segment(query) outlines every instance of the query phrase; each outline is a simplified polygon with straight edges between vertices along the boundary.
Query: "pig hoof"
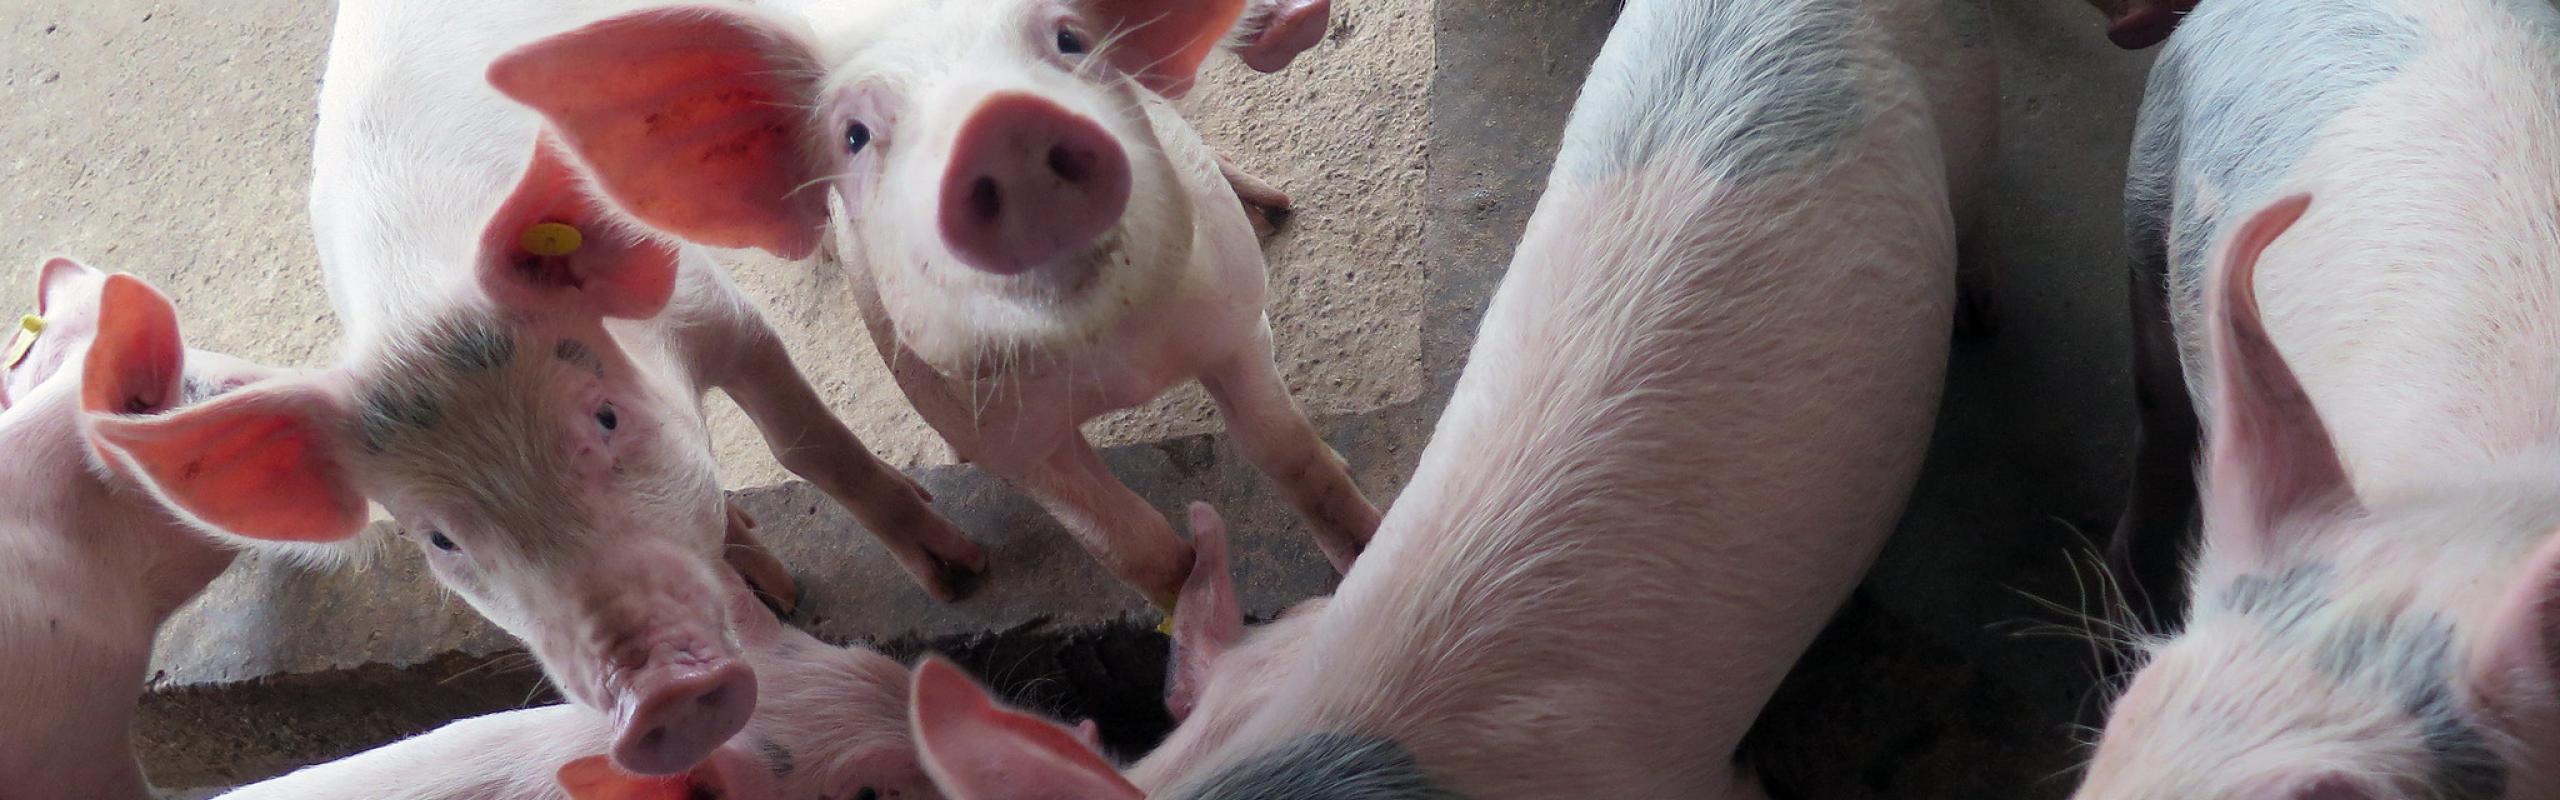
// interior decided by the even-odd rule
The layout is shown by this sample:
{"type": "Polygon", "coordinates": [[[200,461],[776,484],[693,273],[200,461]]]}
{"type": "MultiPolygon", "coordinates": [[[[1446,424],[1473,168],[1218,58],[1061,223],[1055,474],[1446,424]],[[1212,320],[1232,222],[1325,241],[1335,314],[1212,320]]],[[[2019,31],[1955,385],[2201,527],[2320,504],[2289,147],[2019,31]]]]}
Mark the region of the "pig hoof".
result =
{"type": "Polygon", "coordinates": [[[1246,214],[1257,236],[1267,238],[1275,235],[1290,216],[1290,210],[1284,207],[1279,208],[1250,205],[1246,205],[1246,214]]]}
{"type": "Polygon", "coordinates": [[[937,559],[938,572],[937,581],[941,588],[936,598],[944,603],[958,602],[974,595],[983,586],[985,573],[983,566],[974,569],[937,559]]]}

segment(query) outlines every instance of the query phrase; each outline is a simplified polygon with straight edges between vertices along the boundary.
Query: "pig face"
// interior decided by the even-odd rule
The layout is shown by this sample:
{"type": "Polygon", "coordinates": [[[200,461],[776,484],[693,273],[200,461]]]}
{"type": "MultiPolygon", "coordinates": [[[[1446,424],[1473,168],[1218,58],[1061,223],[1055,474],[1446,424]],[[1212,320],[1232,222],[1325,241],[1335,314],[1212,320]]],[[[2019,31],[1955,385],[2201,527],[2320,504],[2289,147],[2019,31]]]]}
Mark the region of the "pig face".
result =
{"type": "Polygon", "coordinates": [[[810,23],[719,8],[657,9],[620,17],[529,45],[495,62],[489,76],[497,89],[543,112],[615,200],[650,225],[707,245],[759,247],[789,257],[807,256],[828,224],[827,189],[841,197],[846,215],[839,228],[845,257],[871,278],[900,344],[945,374],[982,377],[1041,362],[1093,340],[1135,309],[1183,283],[1194,238],[1192,204],[1181,173],[1156,140],[1149,91],[1179,93],[1242,12],[1242,3],[1159,0],[895,0],[828,8],[839,17],[810,23]]]}
{"type": "Polygon", "coordinates": [[[2258,254],[2305,211],[2309,199],[2295,196],[2260,212],[2236,232],[2210,283],[2213,408],[2206,501],[2206,549],[2199,569],[2197,610],[2188,629],[2158,647],[2115,704],[2079,797],[2088,800],[2206,799],[2375,800],[2409,797],[2482,798],[2549,796],[2548,779],[2514,766],[2547,763],[2560,749],[2553,699],[2560,694],[2560,462],[2551,453],[2442,487],[2360,498],[2348,482],[2324,425],[2260,323],[2251,278],[2258,254]]]}
{"type": "Polygon", "coordinates": [[[491,302],[463,306],[409,332],[360,365],[274,379],[179,413],[147,418],[93,420],[102,439],[171,506],[210,532],[262,541],[319,542],[351,537],[365,522],[368,497],[389,510],[420,548],[438,579],[499,625],[525,639],[554,681],[572,701],[611,712],[618,728],[613,756],[625,769],[648,774],[680,773],[742,727],[755,706],[755,681],[733,637],[714,570],[726,521],[701,420],[676,376],[650,374],[607,333],[606,317],[652,317],[672,292],[676,254],[670,246],[621,228],[588,199],[564,164],[544,149],[488,228],[476,267],[491,302]]]}

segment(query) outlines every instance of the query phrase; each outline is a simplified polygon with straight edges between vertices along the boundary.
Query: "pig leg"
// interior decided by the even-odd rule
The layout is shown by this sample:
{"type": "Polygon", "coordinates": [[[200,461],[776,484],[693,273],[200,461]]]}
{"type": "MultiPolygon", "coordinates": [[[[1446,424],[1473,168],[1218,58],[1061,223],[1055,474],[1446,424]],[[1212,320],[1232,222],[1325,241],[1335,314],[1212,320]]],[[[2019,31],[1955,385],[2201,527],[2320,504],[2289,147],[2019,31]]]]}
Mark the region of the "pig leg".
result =
{"type": "Polygon", "coordinates": [[[727,511],[727,527],[723,545],[723,559],[735,570],[759,599],[778,616],[787,617],[796,609],[799,591],[788,570],[752,532],[757,523],[747,511],[730,499],[723,501],[727,511]]]}
{"type": "Polygon", "coordinates": [[[1375,532],[1381,515],[1356,486],[1342,457],[1324,441],[1287,391],[1272,354],[1267,323],[1253,346],[1202,375],[1201,381],[1228,423],[1229,435],[1258,468],[1277,482],[1294,507],[1310,522],[1320,548],[1338,571],[1347,572],[1375,532]]]}
{"type": "Polygon", "coordinates": [[[1114,476],[1082,433],[1075,433],[1052,453],[1014,481],[1062,523],[1089,553],[1119,580],[1135,588],[1161,609],[1172,609],[1194,558],[1189,546],[1176,536],[1166,518],[1114,476]]]}
{"type": "Polygon", "coordinates": [[[1285,221],[1291,210],[1291,202],[1287,195],[1263,180],[1237,167],[1226,156],[1219,154],[1216,159],[1222,174],[1232,186],[1258,236],[1269,236],[1276,233],[1279,224],[1285,221]]]}
{"type": "Polygon", "coordinates": [[[1257,71],[1271,73],[1285,69],[1299,54],[1321,42],[1328,29],[1330,0],[1254,0],[1248,7],[1249,18],[1246,24],[1251,36],[1236,51],[1240,60],[1257,71]]]}
{"type": "Polygon", "coordinates": [[[721,387],[759,428],[769,448],[789,471],[811,482],[852,513],[931,596],[946,603],[964,596],[969,580],[985,568],[985,553],[931,506],[929,492],[897,470],[880,460],[829,410],[770,331],[740,338],[748,342],[735,352],[740,357],[721,387]]]}

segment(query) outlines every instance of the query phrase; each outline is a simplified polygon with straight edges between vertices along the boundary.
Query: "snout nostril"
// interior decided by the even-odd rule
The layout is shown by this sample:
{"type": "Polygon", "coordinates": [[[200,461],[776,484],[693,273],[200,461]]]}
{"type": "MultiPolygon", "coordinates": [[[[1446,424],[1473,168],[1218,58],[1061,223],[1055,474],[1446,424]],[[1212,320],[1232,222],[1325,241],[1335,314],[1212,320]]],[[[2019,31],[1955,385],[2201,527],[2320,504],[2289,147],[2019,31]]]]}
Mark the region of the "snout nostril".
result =
{"type": "Polygon", "coordinates": [[[991,223],[999,219],[1004,209],[999,186],[992,177],[981,176],[972,183],[966,202],[970,215],[978,221],[991,223]]]}
{"type": "Polygon", "coordinates": [[[1092,152],[1075,150],[1059,144],[1048,151],[1047,166],[1064,182],[1071,185],[1084,183],[1094,170],[1096,157],[1092,152]]]}

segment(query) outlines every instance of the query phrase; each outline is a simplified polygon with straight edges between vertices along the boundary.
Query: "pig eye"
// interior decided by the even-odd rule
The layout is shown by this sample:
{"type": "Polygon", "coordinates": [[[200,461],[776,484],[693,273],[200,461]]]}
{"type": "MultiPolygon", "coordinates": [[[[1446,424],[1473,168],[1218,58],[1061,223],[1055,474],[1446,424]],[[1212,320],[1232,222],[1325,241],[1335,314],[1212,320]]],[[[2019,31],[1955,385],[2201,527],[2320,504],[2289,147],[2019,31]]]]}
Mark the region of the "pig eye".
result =
{"type": "Polygon", "coordinates": [[[598,425],[605,431],[614,431],[618,426],[618,416],[616,410],[609,402],[597,408],[594,417],[598,425]]]}
{"type": "Polygon", "coordinates": [[[872,134],[866,125],[860,122],[853,122],[848,125],[846,133],[846,144],[848,154],[858,154],[872,141],[872,134]]]}
{"type": "Polygon", "coordinates": [[[448,536],[440,531],[429,531],[429,540],[431,544],[440,550],[447,552],[458,552],[458,545],[451,540],[448,536]]]}
{"type": "Polygon", "coordinates": [[[1060,54],[1073,55],[1087,53],[1087,46],[1083,39],[1072,29],[1061,27],[1056,34],[1056,45],[1060,54]]]}

